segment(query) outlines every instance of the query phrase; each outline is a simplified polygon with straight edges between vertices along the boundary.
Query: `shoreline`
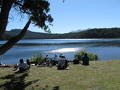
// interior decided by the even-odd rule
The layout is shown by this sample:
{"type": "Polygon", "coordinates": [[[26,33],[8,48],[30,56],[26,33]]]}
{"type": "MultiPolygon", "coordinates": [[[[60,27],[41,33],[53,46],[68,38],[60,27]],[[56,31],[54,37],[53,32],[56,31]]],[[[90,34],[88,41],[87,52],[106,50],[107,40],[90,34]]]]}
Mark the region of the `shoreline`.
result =
{"type": "MultiPolygon", "coordinates": [[[[120,60],[120,59],[112,59],[108,60],[101,60],[89,61],[90,62],[104,62],[115,61],[120,60]]],[[[0,64],[0,67],[13,67],[19,63],[15,63],[17,64],[0,64]]],[[[68,61],[68,63],[72,63],[74,61],[68,61]]],[[[31,66],[36,66],[38,65],[31,64],[31,66]]],[[[83,65],[81,63],[78,64],[83,65]]]]}

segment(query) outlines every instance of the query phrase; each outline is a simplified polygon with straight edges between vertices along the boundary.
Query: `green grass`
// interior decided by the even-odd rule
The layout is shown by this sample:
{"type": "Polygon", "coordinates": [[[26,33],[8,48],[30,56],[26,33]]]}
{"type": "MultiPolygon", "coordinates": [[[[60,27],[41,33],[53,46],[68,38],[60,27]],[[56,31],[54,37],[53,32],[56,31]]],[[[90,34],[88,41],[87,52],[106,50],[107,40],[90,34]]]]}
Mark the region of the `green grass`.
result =
{"type": "Polygon", "coordinates": [[[111,60],[107,61],[92,61],[90,62],[90,66],[76,65],[70,64],[69,69],[70,70],[57,70],[56,67],[42,67],[32,66],[30,70],[30,71],[23,73],[15,73],[15,71],[13,71],[13,68],[0,68],[0,90],[39,90],[53,90],[54,87],[59,87],[59,90],[120,90],[120,60],[111,60]]]}

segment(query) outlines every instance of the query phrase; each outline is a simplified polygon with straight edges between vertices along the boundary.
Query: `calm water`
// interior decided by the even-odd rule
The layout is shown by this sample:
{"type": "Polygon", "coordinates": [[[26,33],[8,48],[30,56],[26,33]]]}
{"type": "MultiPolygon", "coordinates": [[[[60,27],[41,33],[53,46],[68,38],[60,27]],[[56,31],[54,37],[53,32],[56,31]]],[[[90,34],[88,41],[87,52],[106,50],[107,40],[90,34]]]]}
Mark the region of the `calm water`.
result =
{"type": "MultiPolygon", "coordinates": [[[[99,60],[103,60],[116,59],[120,59],[120,39],[36,39],[34,40],[22,40],[17,43],[19,44],[15,46],[6,53],[0,57],[0,60],[4,63],[9,64],[18,63],[19,59],[21,58],[26,59],[31,57],[36,53],[40,53],[44,56],[48,54],[50,57],[54,57],[55,54],[60,55],[58,54],[62,53],[70,60],[72,60],[74,56],[74,54],[84,49],[85,49],[90,52],[95,53],[99,56],[99,60]]],[[[0,41],[0,44],[2,44],[6,42],[7,41],[0,41]]]]}

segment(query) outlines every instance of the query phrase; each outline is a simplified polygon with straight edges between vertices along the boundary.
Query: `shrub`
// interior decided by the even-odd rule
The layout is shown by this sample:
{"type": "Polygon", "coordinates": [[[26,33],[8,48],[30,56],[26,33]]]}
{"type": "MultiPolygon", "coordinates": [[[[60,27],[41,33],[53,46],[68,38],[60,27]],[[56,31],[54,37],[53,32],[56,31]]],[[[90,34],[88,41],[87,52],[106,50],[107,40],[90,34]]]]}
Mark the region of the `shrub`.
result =
{"type": "Polygon", "coordinates": [[[31,56],[30,63],[41,64],[42,64],[42,63],[44,59],[44,58],[40,53],[36,53],[32,58],[31,56]]]}
{"type": "Polygon", "coordinates": [[[81,57],[86,53],[87,53],[90,61],[93,61],[98,60],[98,56],[96,54],[85,51],[87,50],[83,50],[79,52],[74,55],[74,58],[77,59],[79,58],[77,57],[81,57]]]}

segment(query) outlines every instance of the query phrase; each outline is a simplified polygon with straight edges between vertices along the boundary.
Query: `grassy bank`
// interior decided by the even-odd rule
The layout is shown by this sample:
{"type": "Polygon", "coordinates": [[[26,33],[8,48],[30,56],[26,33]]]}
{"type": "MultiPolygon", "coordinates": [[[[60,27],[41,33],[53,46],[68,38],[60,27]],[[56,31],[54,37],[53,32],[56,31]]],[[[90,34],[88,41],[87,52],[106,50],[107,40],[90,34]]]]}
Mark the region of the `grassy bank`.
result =
{"type": "Polygon", "coordinates": [[[53,90],[54,87],[59,88],[59,90],[120,90],[120,60],[111,60],[107,61],[92,61],[90,62],[90,66],[74,65],[71,64],[69,67],[69,70],[57,70],[56,67],[42,67],[32,66],[30,70],[30,71],[23,73],[19,74],[14,71],[13,72],[13,68],[0,68],[0,90],[22,90],[53,90]]]}

